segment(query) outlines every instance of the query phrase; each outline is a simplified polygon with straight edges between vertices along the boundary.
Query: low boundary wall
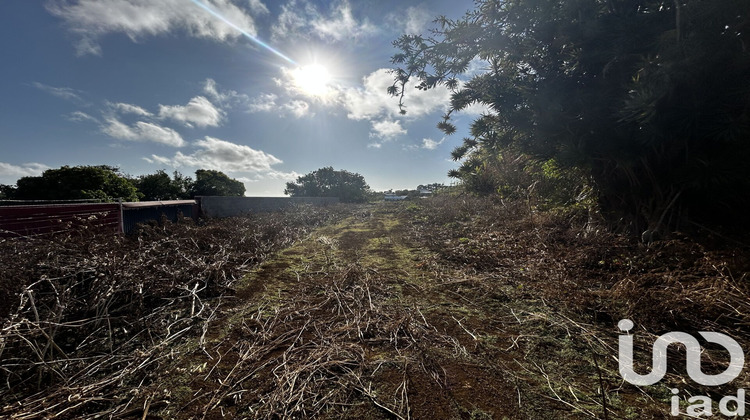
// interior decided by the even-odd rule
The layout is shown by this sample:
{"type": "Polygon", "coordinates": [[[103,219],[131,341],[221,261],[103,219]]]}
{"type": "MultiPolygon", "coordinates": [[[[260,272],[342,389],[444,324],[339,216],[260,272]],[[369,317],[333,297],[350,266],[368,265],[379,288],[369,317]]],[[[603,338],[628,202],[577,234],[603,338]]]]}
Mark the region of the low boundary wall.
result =
{"type": "Polygon", "coordinates": [[[92,204],[80,204],[32,205],[24,205],[0,207],[0,237],[25,236],[43,234],[51,234],[68,230],[85,225],[93,225],[116,232],[120,230],[120,206],[116,203],[92,204]]]}
{"type": "Polygon", "coordinates": [[[195,198],[199,204],[203,216],[215,218],[239,216],[254,212],[269,212],[281,210],[294,205],[305,204],[319,205],[322,206],[339,203],[339,197],[236,197],[214,196],[203,196],[195,198]]]}
{"type": "Polygon", "coordinates": [[[200,211],[195,200],[170,200],[168,201],[134,202],[122,202],[121,228],[121,232],[126,233],[130,233],[134,231],[139,223],[147,223],[153,221],[160,221],[163,217],[170,221],[174,222],[178,221],[180,217],[185,217],[197,219],[200,211]]]}
{"type": "Polygon", "coordinates": [[[132,202],[93,204],[89,203],[73,204],[31,205],[8,206],[0,207],[0,237],[39,235],[74,230],[84,225],[91,225],[115,232],[130,233],[136,229],[138,223],[146,223],[164,218],[173,222],[182,217],[189,217],[196,219],[200,216],[216,218],[239,216],[255,212],[271,212],[301,204],[309,204],[322,206],[340,202],[337,197],[240,197],[202,196],[192,200],[180,200],[145,202],[132,202]]]}

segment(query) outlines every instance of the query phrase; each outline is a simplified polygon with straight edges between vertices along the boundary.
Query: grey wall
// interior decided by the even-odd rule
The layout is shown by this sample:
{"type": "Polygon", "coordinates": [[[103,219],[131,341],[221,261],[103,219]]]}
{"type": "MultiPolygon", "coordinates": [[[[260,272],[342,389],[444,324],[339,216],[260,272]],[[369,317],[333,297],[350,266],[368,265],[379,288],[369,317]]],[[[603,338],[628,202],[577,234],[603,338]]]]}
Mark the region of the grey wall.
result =
{"type": "Polygon", "coordinates": [[[337,197],[234,197],[212,196],[203,196],[195,198],[199,202],[204,216],[216,218],[238,216],[253,212],[267,212],[280,210],[295,204],[302,204],[325,205],[337,203],[340,201],[337,197]]]}

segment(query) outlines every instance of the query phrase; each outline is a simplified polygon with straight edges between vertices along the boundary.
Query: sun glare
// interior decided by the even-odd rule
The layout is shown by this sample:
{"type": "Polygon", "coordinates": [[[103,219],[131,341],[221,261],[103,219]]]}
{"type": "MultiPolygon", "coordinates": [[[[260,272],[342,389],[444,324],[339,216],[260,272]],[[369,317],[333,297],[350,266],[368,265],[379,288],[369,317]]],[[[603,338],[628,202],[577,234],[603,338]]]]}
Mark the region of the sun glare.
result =
{"type": "Polygon", "coordinates": [[[301,91],[309,96],[322,97],[326,95],[330,89],[331,75],[325,67],[319,64],[314,64],[300,67],[292,71],[292,80],[295,86],[301,91]]]}

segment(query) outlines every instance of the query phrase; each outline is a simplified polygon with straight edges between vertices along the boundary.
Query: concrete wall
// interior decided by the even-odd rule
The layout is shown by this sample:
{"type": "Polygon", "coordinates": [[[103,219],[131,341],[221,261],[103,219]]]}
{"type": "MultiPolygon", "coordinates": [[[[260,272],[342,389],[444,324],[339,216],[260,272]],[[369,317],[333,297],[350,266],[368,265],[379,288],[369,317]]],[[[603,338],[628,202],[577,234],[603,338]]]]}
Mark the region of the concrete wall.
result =
{"type": "Polygon", "coordinates": [[[195,199],[200,203],[201,210],[204,216],[215,218],[238,216],[253,212],[266,212],[277,211],[296,204],[302,204],[325,205],[339,203],[338,197],[234,197],[212,196],[202,196],[195,199]]]}

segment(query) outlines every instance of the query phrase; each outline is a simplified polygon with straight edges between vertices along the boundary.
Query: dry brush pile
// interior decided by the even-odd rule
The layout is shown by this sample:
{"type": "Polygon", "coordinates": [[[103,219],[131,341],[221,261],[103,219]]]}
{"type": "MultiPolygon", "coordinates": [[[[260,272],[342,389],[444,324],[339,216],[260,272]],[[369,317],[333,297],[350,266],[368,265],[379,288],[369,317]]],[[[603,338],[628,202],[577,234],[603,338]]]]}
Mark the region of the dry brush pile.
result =
{"type": "MultiPolygon", "coordinates": [[[[319,273],[304,274],[292,299],[273,309],[262,306],[238,324],[225,340],[207,351],[213,356],[213,366],[207,366],[205,374],[197,382],[214,384],[203,393],[196,396],[189,410],[201,415],[252,418],[324,418],[370,416],[405,419],[410,417],[409,387],[414,374],[439,377],[443,374],[426,365],[420,347],[427,343],[444,347],[450,351],[461,351],[461,345],[447,336],[440,334],[421,317],[416,309],[402,306],[393,299],[396,294],[387,276],[356,263],[332,268],[322,279],[319,273]]],[[[173,413],[176,417],[185,417],[187,412],[173,413]]],[[[194,382],[190,388],[198,388],[194,382]]]]}
{"type": "Polygon", "coordinates": [[[508,275],[511,269],[514,282],[532,287],[536,294],[555,301],[562,308],[591,315],[594,320],[609,321],[627,317],[642,318],[651,330],[679,327],[732,329],[750,322],[750,250],[731,242],[708,246],[676,231],[667,239],[647,245],[628,237],[611,233],[598,227],[589,219],[578,214],[531,213],[523,203],[464,196],[459,198],[441,197],[424,202],[412,229],[416,238],[440,253],[442,258],[472,270],[508,275]]]}
{"type": "Polygon", "coordinates": [[[252,275],[241,294],[252,294],[234,312],[222,331],[213,337],[203,351],[195,350],[195,357],[178,360],[170,370],[182,373],[175,375],[160,387],[180,390],[171,395],[171,405],[160,414],[168,418],[252,418],[265,419],[288,418],[412,418],[415,411],[425,413],[412,405],[413,388],[427,382],[430,395],[443,386],[447,374],[434,363],[433,353],[466,354],[466,349],[454,338],[438,331],[425,317],[418,307],[402,301],[403,280],[387,268],[371,265],[354,256],[365,242],[361,235],[382,235],[386,230],[371,231],[352,220],[370,217],[359,214],[339,226],[330,228],[334,236],[322,235],[287,250],[282,257],[271,260],[252,275]]]}
{"type": "Polygon", "coordinates": [[[154,381],[159,365],[170,358],[174,343],[190,339],[203,342],[220,305],[233,294],[235,282],[246,272],[261,262],[271,253],[296,241],[318,226],[343,216],[347,210],[342,207],[303,207],[280,213],[209,221],[199,226],[191,222],[145,226],[135,235],[123,236],[83,229],[50,237],[0,239],[0,319],[2,326],[0,337],[0,415],[15,418],[63,417],[70,418],[127,417],[144,411],[138,389],[154,381]]]}
{"type": "MultiPolygon", "coordinates": [[[[420,202],[418,208],[404,209],[411,220],[410,237],[436,252],[438,262],[454,264],[479,279],[462,297],[478,303],[500,294],[512,310],[523,335],[514,346],[531,360],[552,364],[560,375],[557,383],[543,371],[536,372],[541,384],[550,389],[552,399],[559,400],[571,381],[589,389],[605,388],[613,390],[607,398],[619,398],[621,414],[627,409],[626,394],[637,395],[645,391],[625,386],[617,370],[617,321],[627,317],[637,323],[636,352],[641,363],[638,372],[647,372],[650,367],[651,346],[658,335],[671,331],[682,331],[695,335],[698,330],[722,332],[736,339],[744,349],[750,348],[750,250],[730,241],[700,241],[676,232],[663,240],[649,245],[600,229],[585,215],[530,212],[525,203],[462,196],[458,197],[438,197],[420,202]],[[564,346],[573,346],[575,355],[593,354],[588,362],[581,357],[565,359],[564,346]],[[545,321],[532,328],[522,314],[545,321]],[[537,356],[551,352],[561,355],[556,359],[537,356]],[[555,339],[549,331],[556,331],[562,339],[555,339]],[[577,349],[571,343],[587,344],[577,349]],[[587,377],[582,373],[587,370],[594,372],[587,377]]],[[[729,360],[720,347],[708,345],[702,365],[706,372],[721,372],[729,360]]],[[[685,386],[684,351],[672,349],[675,369],[669,372],[666,382],[681,388],[685,386]]],[[[724,391],[693,384],[692,392],[705,394],[724,391]]],[[[750,377],[746,370],[734,383],[747,387],[750,377]]],[[[579,407],[578,396],[571,391],[565,404],[579,407]]],[[[607,411],[600,406],[597,410],[600,415],[607,411]]],[[[655,401],[650,394],[646,400],[655,401]]]]}

